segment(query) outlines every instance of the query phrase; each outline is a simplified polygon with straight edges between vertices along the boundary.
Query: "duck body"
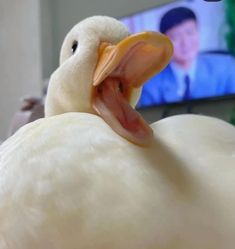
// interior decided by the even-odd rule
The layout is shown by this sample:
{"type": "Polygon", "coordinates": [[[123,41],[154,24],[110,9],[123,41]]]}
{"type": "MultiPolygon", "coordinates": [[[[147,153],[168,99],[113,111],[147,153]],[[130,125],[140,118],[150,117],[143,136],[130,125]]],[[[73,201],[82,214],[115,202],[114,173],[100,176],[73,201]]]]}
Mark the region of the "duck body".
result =
{"type": "Polygon", "coordinates": [[[82,113],[67,113],[38,120],[23,127],[13,136],[0,146],[0,249],[105,249],[143,249],[233,249],[235,242],[235,193],[235,131],[234,127],[219,119],[193,115],[181,115],[164,119],[153,124],[154,137],[151,146],[144,148],[133,144],[118,135],[97,115],[82,113]]]}

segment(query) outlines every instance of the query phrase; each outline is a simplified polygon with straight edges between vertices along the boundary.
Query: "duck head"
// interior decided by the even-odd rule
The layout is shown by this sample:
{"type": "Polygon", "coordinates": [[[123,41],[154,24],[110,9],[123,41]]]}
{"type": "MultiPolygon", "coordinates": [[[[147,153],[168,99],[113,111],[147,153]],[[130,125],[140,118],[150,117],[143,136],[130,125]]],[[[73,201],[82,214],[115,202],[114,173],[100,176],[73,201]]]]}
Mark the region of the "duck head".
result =
{"type": "Polygon", "coordinates": [[[144,32],[137,34],[129,35],[127,28],[120,22],[113,18],[102,16],[94,16],[84,20],[72,28],[72,29],[67,35],[63,43],[60,56],[60,65],[56,71],[52,74],[49,84],[45,105],[45,116],[47,117],[68,112],[84,112],[99,115],[117,133],[131,142],[138,145],[145,146],[151,141],[152,135],[152,130],[140,115],[134,108],[139,98],[142,86],[146,80],[163,69],[169,61],[173,51],[172,45],[169,39],[165,36],[156,32],[144,32]]]}

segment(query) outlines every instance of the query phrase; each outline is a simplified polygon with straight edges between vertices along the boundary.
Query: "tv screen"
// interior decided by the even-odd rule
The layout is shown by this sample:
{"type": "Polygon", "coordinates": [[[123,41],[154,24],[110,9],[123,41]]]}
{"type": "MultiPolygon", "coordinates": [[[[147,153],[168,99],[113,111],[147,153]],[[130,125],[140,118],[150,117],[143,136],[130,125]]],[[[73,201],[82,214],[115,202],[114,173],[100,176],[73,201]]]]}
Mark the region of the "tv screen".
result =
{"type": "Polygon", "coordinates": [[[144,31],[160,31],[169,37],[173,43],[174,51],[172,58],[168,66],[149,80],[144,86],[140,100],[137,107],[144,107],[191,101],[192,100],[223,96],[230,96],[235,94],[235,59],[228,51],[226,44],[226,25],[225,10],[223,1],[217,2],[208,2],[200,0],[185,0],[183,1],[177,1],[163,6],[150,9],[127,16],[120,19],[129,29],[130,33],[134,33],[144,31]]]}

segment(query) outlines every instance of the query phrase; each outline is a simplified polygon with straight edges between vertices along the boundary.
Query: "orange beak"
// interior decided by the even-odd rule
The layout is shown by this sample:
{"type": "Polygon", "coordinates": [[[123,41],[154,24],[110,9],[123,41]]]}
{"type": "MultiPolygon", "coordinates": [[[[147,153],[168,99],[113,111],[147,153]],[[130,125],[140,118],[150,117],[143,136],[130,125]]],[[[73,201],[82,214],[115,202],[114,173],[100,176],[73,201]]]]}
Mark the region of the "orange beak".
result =
{"type": "Polygon", "coordinates": [[[92,105],[97,114],[103,118],[110,126],[117,133],[131,142],[138,145],[143,146],[148,145],[151,141],[153,134],[152,130],[140,115],[140,114],[131,107],[130,102],[132,93],[135,88],[140,88],[150,77],[159,72],[167,65],[173,52],[173,47],[169,39],[164,35],[154,32],[145,32],[133,35],[126,38],[116,45],[114,45],[103,42],[100,46],[98,63],[97,63],[93,78],[93,84],[92,105]]]}

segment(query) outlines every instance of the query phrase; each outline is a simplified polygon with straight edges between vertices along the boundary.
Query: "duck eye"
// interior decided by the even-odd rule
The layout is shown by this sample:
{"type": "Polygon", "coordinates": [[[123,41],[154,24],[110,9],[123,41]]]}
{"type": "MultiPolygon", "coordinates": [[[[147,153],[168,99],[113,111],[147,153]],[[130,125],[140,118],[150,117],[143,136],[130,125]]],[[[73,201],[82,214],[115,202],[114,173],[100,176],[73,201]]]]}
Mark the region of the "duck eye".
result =
{"type": "Polygon", "coordinates": [[[74,41],[72,45],[71,52],[72,50],[72,54],[74,54],[78,46],[78,42],[76,41],[74,41]]]}

